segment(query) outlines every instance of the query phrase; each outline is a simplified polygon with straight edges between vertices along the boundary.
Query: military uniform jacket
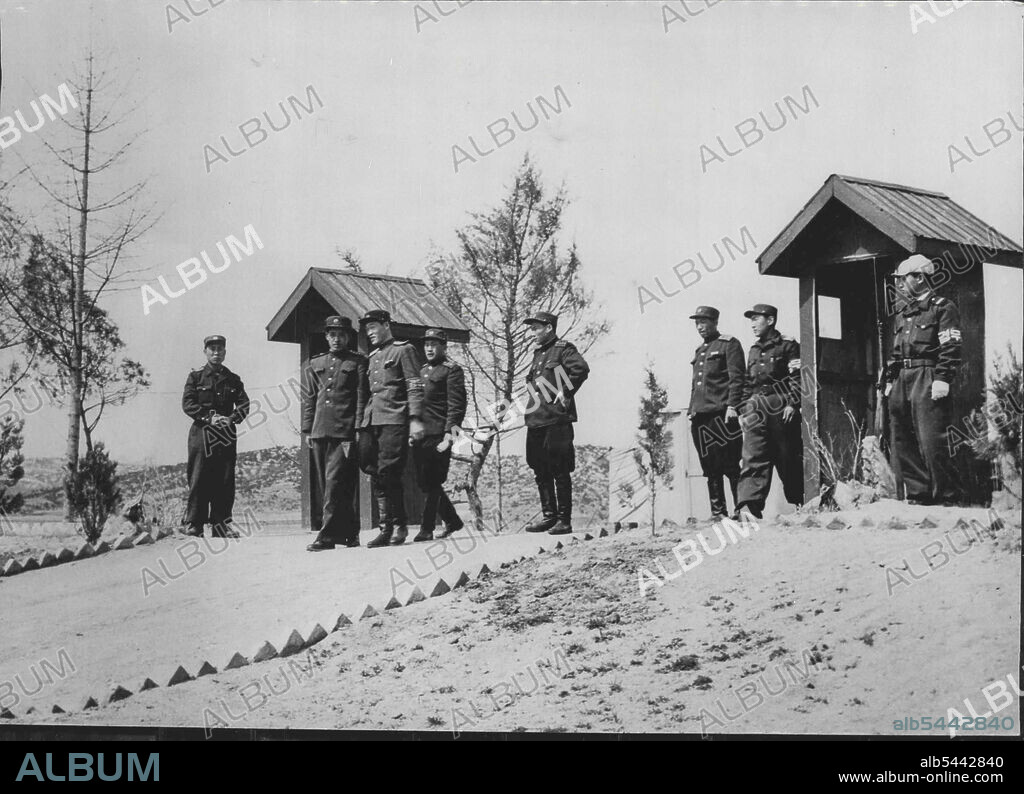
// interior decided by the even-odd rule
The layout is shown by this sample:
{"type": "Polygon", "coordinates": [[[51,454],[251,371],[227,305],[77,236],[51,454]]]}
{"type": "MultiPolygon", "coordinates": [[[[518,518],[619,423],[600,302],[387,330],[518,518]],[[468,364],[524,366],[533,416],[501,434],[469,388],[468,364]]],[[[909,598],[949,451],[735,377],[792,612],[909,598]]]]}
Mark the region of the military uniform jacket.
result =
{"type": "Polygon", "coordinates": [[[249,400],[240,377],[223,365],[217,370],[207,363],[203,368],[191,371],[187,377],[182,399],[182,410],[192,419],[194,425],[210,425],[212,417],[216,414],[230,417],[232,424],[237,425],[243,421],[249,412],[249,400]]]}
{"type": "Polygon", "coordinates": [[[750,348],[747,365],[747,375],[744,386],[744,404],[756,393],[777,394],[784,398],[785,402],[795,408],[800,409],[800,345],[794,338],[782,335],[773,328],[764,338],[757,341],[750,348]]]}
{"type": "Polygon", "coordinates": [[[527,428],[569,423],[577,421],[575,397],[577,391],[589,375],[589,367],[576,347],[568,341],[554,337],[545,344],[535,349],[532,363],[526,378],[531,399],[528,405],[535,409],[526,413],[524,420],[527,428]],[[568,402],[565,407],[556,403],[555,398],[560,391],[568,402]]]}
{"type": "Polygon", "coordinates": [[[463,369],[455,362],[447,358],[436,364],[425,363],[420,372],[424,390],[421,419],[424,425],[425,435],[440,435],[449,433],[454,426],[461,426],[465,416],[467,403],[463,369]]]}
{"type": "Polygon", "coordinates": [[[693,375],[690,404],[688,411],[691,415],[723,411],[730,406],[738,410],[742,403],[745,374],[745,357],[740,341],[731,336],[721,334],[697,347],[693,361],[693,375]]]}
{"type": "Polygon", "coordinates": [[[422,417],[423,385],[420,375],[422,364],[416,348],[407,342],[392,339],[369,353],[368,374],[370,396],[361,426],[408,424],[411,418],[422,417]]]}
{"type": "Polygon", "coordinates": [[[302,392],[301,432],[313,438],[336,438],[347,441],[353,440],[356,427],[361,425],[369,394],[367,378],[367,358],[359,353],[344,350],[337,354],[329,353],[313,358],[306,369],[302,392]]]}
{"type": "Polygon", "coordinates": [[[894,321],[894,341],[890,363],[900,367],[903,359],[927,359],[934,362],[935,369],[934,378],[952,384],[961,365],[961,340],[960,319],[957,306],[948,299],[928,293],[907,307],[894,321]]]}

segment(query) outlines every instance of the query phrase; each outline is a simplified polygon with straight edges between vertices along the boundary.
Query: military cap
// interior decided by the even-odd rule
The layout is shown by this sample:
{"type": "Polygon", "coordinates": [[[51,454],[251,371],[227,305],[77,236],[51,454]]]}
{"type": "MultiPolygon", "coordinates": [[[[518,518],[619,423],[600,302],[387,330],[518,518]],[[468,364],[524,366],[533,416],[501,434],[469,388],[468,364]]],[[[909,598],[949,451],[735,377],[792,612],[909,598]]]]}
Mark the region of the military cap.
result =
{"type": "Polygon", "coordinates": [[[744,312],[744,317],[749,319],[754,315],[761,315],[775,317],[777,318],[778,314],[777,308],[771,305],[758,303],[754,305],[753,308],[744,312]]]}
{"type": "Polygon", "coordinates": [[[704,318],[716,321],[719,319],[720,313],[718,309],[710,306],[698,306],[694,314],[689,317],[691,319],[697,319],[704,318]]]}
{"type": "Polygon", "coordinates": [[[929,258],[919,254],[915,254],[901,262],[895,271],[894,276],[901,277],[913,273],[922,273],[928,275],[934,275],[934,264],[929,258]]]}
{"type": "Polygon", "coordinates": [[[553,328],[557,325],[558,317],[557,315],[547,312],[540,311],[534,313],[523,321],[523,324],[539,323],[542,324],[550,324],[553,328]]]}
{"type": "Polygon", "coordinates": [[[204,348],[213,344],[218,344],[226,346],[226,340],[224,336],[220,335],[209,335],[204,340],[204,348]]]}
{"type": "Polygon", "coordinates": [[[436,328],[429,328],[424,335],[423,340],[435,340],[440,342],[447,343],[447,335],[444,330],[436,328]]]}
{"type": "Polygon", "coordinates": [[[349,318],[336,315],[333,315],[326,318],[324,325],[325,332],[332,329],[347,330],[352,330],[352,324],[349,318]]]}
{"type": "Polygon", "coordinates": [[[391,317],[388,311],[381,309],[373,309],[366,312],[366,313],[359,321],[360,325],[364,325],[371,322],[379,322],[377,323],[391,322],[391,317]]]}

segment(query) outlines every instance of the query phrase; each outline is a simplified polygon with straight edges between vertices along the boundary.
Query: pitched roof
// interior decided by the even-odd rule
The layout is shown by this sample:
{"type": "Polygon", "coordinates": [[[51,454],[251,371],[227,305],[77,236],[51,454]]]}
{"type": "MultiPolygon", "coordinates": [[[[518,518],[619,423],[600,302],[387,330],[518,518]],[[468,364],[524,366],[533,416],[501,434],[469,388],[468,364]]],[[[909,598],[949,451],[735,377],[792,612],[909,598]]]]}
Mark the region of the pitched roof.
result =
{"type": "Polygon", "coordinates": [[[981,246],[1001,263],[1024,267],[1024,249],[1016,242],[998,231],[943,194],[911,187],[848,176],[833,174],[757,258],[761,274],[771,273],[773,265],[828,202],[834,199],[847,207],[910,253],[932,253],[935,245],[925,245],[926,241],[971,246],[981,246]]]}
{"type": "Polygon", "coordinates": [[[372,308],[383,308],[390,312],[394,324],[427,328],[440,328],[447,331],[452,341],[466,342],[469,338],[469,330],[459,317],[420,279],[311,267],[267,326],[268,338],[273,340],[302,300],[310,291],[314,291],[322,297],[336,313],[351,318],[355,322],[372,308]]]}

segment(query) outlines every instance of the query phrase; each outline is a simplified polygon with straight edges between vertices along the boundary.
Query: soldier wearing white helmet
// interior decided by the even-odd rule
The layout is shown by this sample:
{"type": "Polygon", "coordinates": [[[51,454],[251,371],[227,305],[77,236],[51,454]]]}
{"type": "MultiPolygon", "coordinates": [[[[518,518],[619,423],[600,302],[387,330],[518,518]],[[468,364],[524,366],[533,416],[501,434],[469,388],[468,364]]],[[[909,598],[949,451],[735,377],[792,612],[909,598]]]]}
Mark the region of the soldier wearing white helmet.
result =
{"type": "Polygon", "coordinates": [[[917,254],[903,261],[894,273],[898,289],[904,294],[905,306],[895,320],[892,353],[880,384],[889,398],[893,467],[897,477],[903,484],[907,501],[920,504],[953,504],[957,498],[946,439],[947,428],[950,423],[949,392],[961,363],[961,336],[959,312],[954,303],[933,293],[926,277],[934,275],[934,264],[927,257],[917,254]]]}

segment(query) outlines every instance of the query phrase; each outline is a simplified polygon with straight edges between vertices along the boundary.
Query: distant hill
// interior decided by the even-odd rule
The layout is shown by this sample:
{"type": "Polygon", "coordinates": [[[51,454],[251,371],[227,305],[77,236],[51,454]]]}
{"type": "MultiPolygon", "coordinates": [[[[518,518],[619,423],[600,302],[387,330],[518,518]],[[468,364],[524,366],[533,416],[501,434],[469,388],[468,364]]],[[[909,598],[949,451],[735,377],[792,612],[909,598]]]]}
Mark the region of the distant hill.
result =
{"type": "Polygon", "coordinates": [[[64,458],[29,458],[23,463],[24,475],[18,484],[19,488],[26,496],[30,493],[43,492],[60,487],[62,477],[61,472],[64,458]]]}
{"type": "MultiPolygon", "coordinates": [[[[574,497],[574,523],[581,526],[591,519],[596,523],[608,520],[608,479],[609,475],[608,448],[591,445],[577,445],[576,450],[576,470],[573,475],[574,497]]],[[[507,525],[516,528],[537,518],[539,514],[538,493],[533,473],[521,455],[503,455],[501,460],[502,504],[502,516],[507,525]]],[[[497,458],[492,448],[481,474],[478,487],[486,516],[496,513],[498,504],[498,473],[497,458]]],[[[454,460],[448,483],[460,482],[468,469],[468,464],[454,460]]],[[[464,493],[456,498],[465,500],[464,493]]]]}
{"type": "MultiPolygon", "coordinates": [[[[301,490],[300,471],[297,458],[298,446],[269,448],[239,453],[236,471],[236,503],[275,512],[299,511],[301,490]]],[[[148,497],[164,504],[169,515],[181,512],[186,498],[186,464],[182,463],[153,466],[119,465],[120,489],[125,500],[138,496],[144,485],[148,497]]],[[[608,517],[608,448],[581,444],[576,450],[577,469],[574,475],[575,515],[580,520],[606,521],[608,517]]],[[[530,521],[538,511],[536,487],[532,473],[520,455],[502,455],[502,511],[506,523],[514,527],[530,521]]],[[[23,513],[45,513],[58,510],[62,504],[61,481],[62,458],[31,458],[24,461],[25,475],[21,482],[26,501],[23,513]]],[[[480,491],[486,516],[496,512],[498,501],[497,459],[493,450],[481,474],[480,491]]],[[[448,483],[453,484],[463,479],[468,464],[454,461],[448,483]]],[[[464,493],[454,494],[455,501],[465,501],[464,493]]]]}
{"type": "MultiPolygon", "coordinates": [[[[276,447],[239,453],[236,468],[236,500],[240,503],[278,512],[299,509],[300,477],[295,447],[276,447]]],[[[153,466],[118,465],[119,483],[123,498],[129,499],[139,494],[144,487],[149,497],[169,504],[178,501],[183,507],[186,499],[186,463],[153,466]]],[[[61,474],[62,458],[30,458],[25,461],[22,488],[26,501],[24,513],[47,512],[58,509],[62,503],[61,474]]]]}

